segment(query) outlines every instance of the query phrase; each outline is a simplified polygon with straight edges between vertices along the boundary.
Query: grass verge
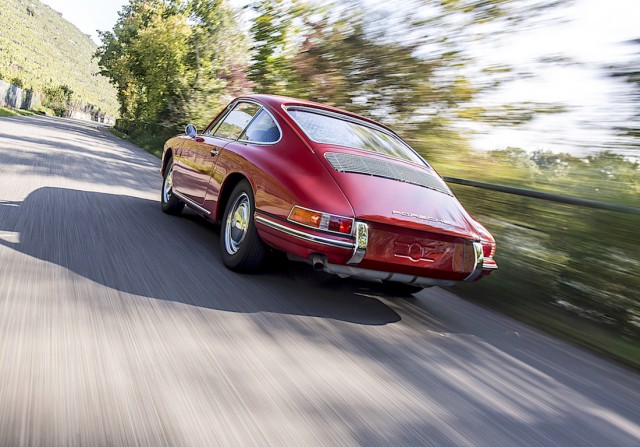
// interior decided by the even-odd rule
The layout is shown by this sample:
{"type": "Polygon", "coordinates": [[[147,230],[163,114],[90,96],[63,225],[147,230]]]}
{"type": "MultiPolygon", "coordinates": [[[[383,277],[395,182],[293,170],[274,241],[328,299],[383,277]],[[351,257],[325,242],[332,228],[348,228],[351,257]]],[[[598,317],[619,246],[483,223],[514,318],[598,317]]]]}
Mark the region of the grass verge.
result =
{"type": "Polygon", "coordinates": [[[25,110],[0,107],[0,117],[19,116],[30,116],[35,115],[35,113],[31,111],[25,110]]]}
{"type": "Polygon", "coordinates": [[[132,142],[143,149],[157,157],[160,158],[162,157],[162,149],[164,145],[164,139],[159,138],[153,135],[140,135],[136,137],[132,137],[119,131],[112,127],[110,129],[111,133],[118,137],[132,142]]]}

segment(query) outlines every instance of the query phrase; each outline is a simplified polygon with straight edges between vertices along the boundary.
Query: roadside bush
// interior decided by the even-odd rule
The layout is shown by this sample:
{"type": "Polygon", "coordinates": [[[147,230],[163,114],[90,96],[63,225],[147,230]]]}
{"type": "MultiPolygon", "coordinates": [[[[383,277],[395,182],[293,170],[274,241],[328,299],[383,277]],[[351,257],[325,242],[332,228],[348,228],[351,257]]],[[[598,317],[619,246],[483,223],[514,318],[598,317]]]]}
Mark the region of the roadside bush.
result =
{"type": "Polygon", "coordinates": [[[10,80],[10,82],[11,84],[19,88],[23,88],[24,86],[24,84],[21,78],[15,77],[10,80]]]}
{"type": "Polygon", "coordinates": [[[73,91],[66,85],[60,85],[56,87],[46,87],[44,90],[44,100],[43,105],[53,111],[56,116],[63,117],[68,117],[70,113],[70,109],[73,93],[73,91]]]}
{"type": "Polygon", "coordinates": [[[184,131],[176,126],[167,126],[159,124],[133,120],[123,119],[117,119],[115,124],[114,129],[128,136],[132,141],[158,157],[162,155],[163,146],[165,141],[171,137],[184,131]]]}

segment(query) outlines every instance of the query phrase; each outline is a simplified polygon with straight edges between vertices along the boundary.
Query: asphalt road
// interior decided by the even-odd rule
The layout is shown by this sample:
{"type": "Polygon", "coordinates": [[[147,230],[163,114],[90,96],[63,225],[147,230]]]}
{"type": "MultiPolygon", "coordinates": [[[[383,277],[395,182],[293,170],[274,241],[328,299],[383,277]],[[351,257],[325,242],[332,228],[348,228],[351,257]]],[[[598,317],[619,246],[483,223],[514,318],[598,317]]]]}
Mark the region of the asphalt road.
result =
{"type": "Polygon", "coordinates": [[[366,283],[315,274],[305,265],[274,261],[261,275],[238,275],[222,267],[218,246],[219,230],[190,212],[178,218],[162,214],[159,203],[159,160],[95,124],[43,117],[0,118],[0,446],[27,445],[153,445],[274,445],[601,446],[640,446],[640,375],[437,289],[425,290],[410,300],[384,296],[366,283]]]}

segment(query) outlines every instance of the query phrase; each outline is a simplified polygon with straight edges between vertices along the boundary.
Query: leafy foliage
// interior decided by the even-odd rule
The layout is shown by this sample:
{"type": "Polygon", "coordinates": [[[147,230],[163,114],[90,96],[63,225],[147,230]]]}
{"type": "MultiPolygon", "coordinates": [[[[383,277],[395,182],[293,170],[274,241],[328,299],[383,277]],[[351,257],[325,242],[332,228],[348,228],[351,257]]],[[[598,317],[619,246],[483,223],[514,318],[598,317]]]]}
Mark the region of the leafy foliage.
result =
{"type": "Polygon", "coordinates": [[[129,138],[136,144],[144,148],[151,153],[158,157],[162,157],[162,149],[165,141],[182,130],[174,126],[170,126],[134,120],[129,120],[120,118],[116,120],[114,129],[118,136],[129,138]]]}
{"type": "Polygon", "coordinates": [[[615,78],[623,79],[631,88],[631,93],[626,97],[622,99],[629,104],[634,108],[634,115],[629,119],[627,124],[618,128],[619,133],[623,139],[623,145],[629,148],[635,153],[640,149],[640,37],[628,43],[636,47],[635,57],[625,65],[621,66],[610,67],[610,75],[615,78]]]}
{"type": "Polygon", "coordinates": [[[54,112],[56,116],[63,117],[68,117],[72,100],[73,92],[67,85],[62,85],[55,87],[46,87],[43,92],[45,97],[43,103],[45,107],[49,108],[54,112]]]}
{"type": "Polygon", "coordinates": [[[414,0],[403,3],[403,7],[383,6],[374,11],[366,10],[362,3],[352,0],[333,1],[323,6],[298,2],[294,0],[266,1],[255,1],[250,7],[256,15],[250,29],[254,43],[249,77],[256,83],[255,90],[310,99],[344,108],[390,124],[415,144],[417,149],[424,154],[450,151],[452,133],[458,149],[469,150],[458,125],[462,122],[490,122],[495,125],[513,126],[528,122],[543,113],[562,113],[566,109],[560,104],[520,103],[477,106],[474,102],[482,95],[494,90],[514,76],[510,67],[485,64],[471,53],[469,42],[483,38],[490,41],[493,35],[508,33],[517,23],[521,28],[543,17],[547,10],[563,5],[565,1],[539,0],[533,2],[517,0],[477,1],[458,1],[414,0]],[[428,146],[421,141],[428,135],[428,146]]]}
{"type": "Polygon", "coordinates": [[[125,118],[164,122],[183,123],[192,119],[201,125],[211,114],[211,110],[219,107],[233,95],[244,91],[248,85],[245,74],[246,62],[243,58],[246,53],[246,43],[238,29],[232,11],[220,0],[167,1],[157,0],[133,0],[120,11],[120,17],[112,32],[100,33],[103,43],[96,53],[103,74],[108,77],[117,89],[121,115],[125,118]]]}
{"type": "Polygon", "coordinates": [[[40,93],[47,87],[61,83],[68,85],[74,91],[74,100],[93,105],[104,112],[114,115],[117,109],[117,103],[114,91],[107,79],[99,75],[97,65],[92,59],[96,46],[89,37],[84,34],[55,11],[37,0],[26,2],[19,0],[4,0],[0,9],[0,71],[5,79],[10,80],[15,85],[21,84],[40,93]]]}

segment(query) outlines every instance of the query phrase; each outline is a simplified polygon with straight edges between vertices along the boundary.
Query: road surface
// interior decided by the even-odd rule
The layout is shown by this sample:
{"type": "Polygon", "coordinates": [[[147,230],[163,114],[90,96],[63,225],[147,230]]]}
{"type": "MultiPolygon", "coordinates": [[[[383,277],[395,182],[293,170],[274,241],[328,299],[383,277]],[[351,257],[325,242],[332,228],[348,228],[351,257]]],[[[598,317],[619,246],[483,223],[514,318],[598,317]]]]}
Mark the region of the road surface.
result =
{"type": "Polygon", "coordinates": [[[384,296],[367,284],[316,274],[306,265],[275,262],[262,274],[240,275],[223,268],[218,247],[219,230],[191,212],[174,218],[160,212],[158,159],[95,124],[45,117],[0,118],[0,445],[95,446],[335,445],[506,446],[640,446],[640,379],[639,375],[434,287],[409,300],[384,296]]]}

